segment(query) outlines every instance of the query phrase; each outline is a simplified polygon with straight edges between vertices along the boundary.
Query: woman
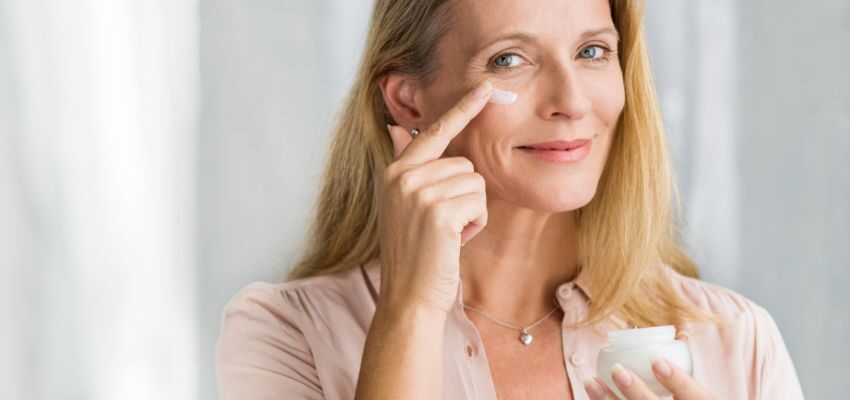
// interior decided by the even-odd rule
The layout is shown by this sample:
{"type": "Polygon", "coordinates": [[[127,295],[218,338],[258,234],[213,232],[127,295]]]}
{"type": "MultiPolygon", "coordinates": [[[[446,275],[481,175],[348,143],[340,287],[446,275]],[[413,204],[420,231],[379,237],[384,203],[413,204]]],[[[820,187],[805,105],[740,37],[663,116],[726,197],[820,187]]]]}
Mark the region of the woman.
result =
{"type": "MultiPolygon", "coordinates": [[[[776,325],[767,310],[733,291],[697,280],[697,269],[678,245],[675,180],[668,164],[667,144],[655,95],[642,26],[643,4],[628,0],[377,0],[360,71],[336,130],[307,251],[284,283],[253,283],[238,293],[225,308],[216,361],[222,399],[409,399],[616,398],[596,375],[596,354],[607,344],[605,332],[634,326],[675,325],[690,345],[694,360],[693,377],[661,359],[652,366],[659,380],[679,399],[802,399],[796,373],[776,325]]],[[[631,370],[617,367],[611,372],[619,389],[628,400],[657,398],[631,370]]]]}

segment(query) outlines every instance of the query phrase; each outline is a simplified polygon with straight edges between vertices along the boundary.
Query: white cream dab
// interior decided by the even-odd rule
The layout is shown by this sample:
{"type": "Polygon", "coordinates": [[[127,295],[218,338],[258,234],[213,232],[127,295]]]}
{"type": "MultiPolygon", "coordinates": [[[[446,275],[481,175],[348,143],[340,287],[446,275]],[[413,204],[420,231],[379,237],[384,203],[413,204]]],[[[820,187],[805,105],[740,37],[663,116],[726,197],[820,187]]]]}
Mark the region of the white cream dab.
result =
{"type": "Polygon", "coordinates": [[[518,97],[517,93],[512,92],[498,89],[493,86],[491,96],[489,101],[493,103],[506,105],[514,103],[518,97]]]}

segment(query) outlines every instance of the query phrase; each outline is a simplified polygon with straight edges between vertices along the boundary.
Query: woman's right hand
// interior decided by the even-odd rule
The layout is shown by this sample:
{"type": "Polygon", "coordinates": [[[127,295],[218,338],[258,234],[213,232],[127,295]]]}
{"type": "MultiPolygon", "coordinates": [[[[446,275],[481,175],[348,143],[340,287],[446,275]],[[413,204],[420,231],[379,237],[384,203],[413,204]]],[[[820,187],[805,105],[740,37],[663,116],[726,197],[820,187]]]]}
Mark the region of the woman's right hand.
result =
{"type": "Polygon", "coordinates": [[[474,171],[472,162],[464,157],[440,158],[450,142],[487,104],[492,90],[491,84],[486,81],[480,84],[433,124],[414,138],[402,127],[390,125],[389,130],[393,141],[395,161],[386,168],[383,178],[383,193],[378,223],[381,260],[381,289],[380,302],[387,307],[423,307],[448,312],[455,300],[460,279],[459,262],[461,245],[479,233],[487,223],[487,214],[485,184],[483,177],[474,171]]]}

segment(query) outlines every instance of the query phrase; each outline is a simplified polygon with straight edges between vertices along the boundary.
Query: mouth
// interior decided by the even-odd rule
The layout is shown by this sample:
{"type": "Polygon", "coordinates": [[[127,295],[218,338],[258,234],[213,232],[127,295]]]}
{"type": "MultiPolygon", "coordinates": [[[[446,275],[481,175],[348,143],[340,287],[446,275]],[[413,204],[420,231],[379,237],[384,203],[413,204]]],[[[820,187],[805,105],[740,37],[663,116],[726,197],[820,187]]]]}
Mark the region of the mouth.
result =
{"type": "Polygon", "coordinates": [[[567,141],[562,140],[519,146],[519,149],[539,150],[558,151],[567,151],[581,147],[590,142],[590,139],[575,139],[577,140],[567,141]]]}
{"type": "Polygon", "coordinates": [[[590,152],[592,141],[589,139],[578,139],[570,141],[556,141],[526,145],[517,147],[517,149],[536,158],[557,163],[564,163],[577,162],[586,158],[590,152]]]}

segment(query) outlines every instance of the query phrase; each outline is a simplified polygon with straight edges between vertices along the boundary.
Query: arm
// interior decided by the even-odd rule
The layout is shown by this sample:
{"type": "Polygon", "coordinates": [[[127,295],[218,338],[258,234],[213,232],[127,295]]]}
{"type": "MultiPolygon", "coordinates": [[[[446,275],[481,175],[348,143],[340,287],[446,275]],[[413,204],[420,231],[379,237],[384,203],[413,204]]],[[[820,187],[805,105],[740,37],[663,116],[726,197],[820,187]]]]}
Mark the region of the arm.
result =
{"type": "Polygon", "coordinates": [[[757,365],[759,369],[757,373],[758,378],[757,399],[804,399],[799,380],[791,358],[780,332],[774,320],[767,310],[753,303],[753,311],[755,319],[756,349],[757,365]]]}
{"type": "Polygon", "coordinates": [[[355,399],[360,400],[387,399],[434,399],[442,397],[442,357],[443,335],[447,315],[445,311],[425,306],[409,306],[393,307],[379,304],[366,340],[355,399]]]}

